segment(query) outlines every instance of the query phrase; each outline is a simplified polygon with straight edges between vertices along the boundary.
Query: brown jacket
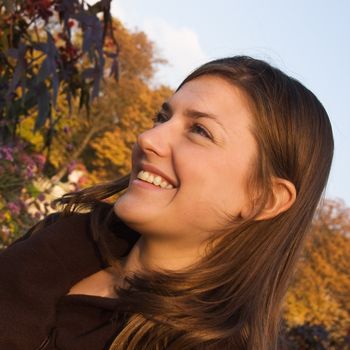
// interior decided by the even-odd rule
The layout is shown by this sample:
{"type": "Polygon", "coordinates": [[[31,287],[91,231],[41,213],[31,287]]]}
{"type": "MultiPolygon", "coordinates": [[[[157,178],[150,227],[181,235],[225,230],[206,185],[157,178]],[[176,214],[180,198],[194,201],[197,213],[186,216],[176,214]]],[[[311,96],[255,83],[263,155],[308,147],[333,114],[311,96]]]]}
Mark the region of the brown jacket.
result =
{"type": "MultiPolygon", "coordinates": [[[[79,296],[65,296],[71,287],[80,280],[108,266],[103,260],[93,239],[90,228],[90,214],[76,214],[60,219],[32,235],[30,230],[24,238],[20,239],[0,254],[0,350],[77,349],[92,350],[107,349],[112,340],[116,335],[118,326],[112,322],[115,315],[113,308],[113,299],[99,297],[79,296]]],[[[120,242],[130,246],[135,241],[136,235],[120,242]]],[[[116,225],[124,225],[118,218],[116,225]]]]}

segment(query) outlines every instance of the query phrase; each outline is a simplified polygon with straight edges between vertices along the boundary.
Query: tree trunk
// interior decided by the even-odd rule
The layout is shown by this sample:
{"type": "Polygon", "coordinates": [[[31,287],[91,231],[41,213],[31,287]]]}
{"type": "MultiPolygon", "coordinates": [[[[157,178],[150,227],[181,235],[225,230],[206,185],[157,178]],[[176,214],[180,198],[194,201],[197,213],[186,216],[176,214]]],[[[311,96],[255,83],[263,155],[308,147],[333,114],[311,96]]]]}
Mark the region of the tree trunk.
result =
{"type": "Polygon", "coordinates": [[[104,124],[99,127],[92,127],[85,136],[83,140],[79,146],[73,153],[69,159],[67,161],[58,171],[55,175],[51,177],[50,181],[51,181],[52,185],[54,185],[60,181],[66,174],[67,173],[69,164],[75,160],[77,160],[85,149],[87,145],[88,145],[90,141],[96,133],[102,131],[103,129],[107,129],[107,127],[111,125],[108,124],[104,124]]]}

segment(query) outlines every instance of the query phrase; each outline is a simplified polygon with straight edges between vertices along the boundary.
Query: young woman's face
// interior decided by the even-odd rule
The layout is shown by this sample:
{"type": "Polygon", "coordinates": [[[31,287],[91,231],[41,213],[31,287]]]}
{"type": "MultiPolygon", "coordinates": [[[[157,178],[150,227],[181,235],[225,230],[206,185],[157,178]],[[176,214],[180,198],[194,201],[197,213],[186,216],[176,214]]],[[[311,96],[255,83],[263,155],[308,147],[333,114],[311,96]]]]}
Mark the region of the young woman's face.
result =
{"type": "Polygon", "coordinates": [[[115,213],[128,225],[142,234],[174,239],[180,238],[187,241],[201,241],[207,238],[214,229],[221,228],[225,212],[235,216],[245,216],[250,205],[246,185],[257,151],[256,142],[249,128],[252,123],[252,117],[244,96],[239,89],[218,76],[202,76],[187,83],[164,104],[153,128],[140,134],[133,149],[131,178],[128,189],[115,203],[115,213]],[[163,174],[175,188],[163,188],[137,179],[138,172],[145,168],[156,174],[163,174]],[[147,168],[148,164],[155,168],[147,168]]]}

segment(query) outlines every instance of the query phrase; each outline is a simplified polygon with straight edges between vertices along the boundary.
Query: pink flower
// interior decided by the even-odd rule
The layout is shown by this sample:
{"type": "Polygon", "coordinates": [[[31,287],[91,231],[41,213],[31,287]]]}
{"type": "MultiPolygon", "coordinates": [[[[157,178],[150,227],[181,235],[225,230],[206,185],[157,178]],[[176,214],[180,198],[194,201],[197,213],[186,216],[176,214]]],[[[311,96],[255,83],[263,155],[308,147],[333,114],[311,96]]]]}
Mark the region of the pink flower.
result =
{"type": "Polygon", "coordinates": [[[44,155],[40,154],[37,154],[32,157],[34,158],[39,169],[42,170],[44,166],[46,161],[46,157],[44,155]]]}
{"type": "Polygon", "coordinates": [[[12,148],[8,146],[4,146],[0,148],[0,158],[4,157],[4,159],[10,161],[14,161],[13,154],[13,148],[12,148]],[[1,155],[2,152],[2,157],[1,155]]]}
{"type": "Polygon", "coordinates": [[[39,201],[43,202],[45,199],[45,194],[44,193],[40,193],[37,198],[39,199],[39,201]]]}
{"type": "Polygon", "coordinates": [[[27,210],[27,206],[26,202],[22,199],[19,199],[18,201],[18,205],[21,209],[22,210],[27,210]]]}
{"type": "Polygon", "coordinates": [[[75,169],[77,165],[77,161],[72,161],[68,166],[68,173],[70,173],[75,169]]]}
{"type": "Polygon", "coordinates": [[[21,210],[20,205],[19,207],[16,203],[12,202],[9,202],[7,205],[8,208],[12,215],[19,215],[19,214],[21,210]]]}
{"type": "Polygon", "coordinates": [[[30,179],[31,178],[34,176],[33,168],[28,166],[25,171],[25,176],[30,179]]]}
{"type": "Polygon", "coordinates": [[[29,155],[25,153],[21,153],[19,157],[21,161],[23,164],[23,165],[27,166],[32,167],[35,165],[34,161],[29,155]]]}

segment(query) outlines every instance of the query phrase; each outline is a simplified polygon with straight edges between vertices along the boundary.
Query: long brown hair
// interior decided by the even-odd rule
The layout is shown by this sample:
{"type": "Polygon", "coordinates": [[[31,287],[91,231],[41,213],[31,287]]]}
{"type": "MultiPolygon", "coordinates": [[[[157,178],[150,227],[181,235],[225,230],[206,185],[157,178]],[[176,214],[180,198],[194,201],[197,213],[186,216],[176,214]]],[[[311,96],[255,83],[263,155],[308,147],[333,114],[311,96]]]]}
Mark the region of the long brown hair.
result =
{"type": "MultiPolygon", "coordinates": [[[[183,271],[146,272],[128,279],[128,287],[118,290],[118,312],[126,314],[126,322],[110,349],[146,350],[159,349],[250,349],[269,350],[277,348],[283,299],[312,220],[327,183],[333,155],[333,137],[330,122],[325,110],[314,94],[299,82],[263,61],[244,56],[237,56],[212,61],[199,67],[184,80],[179,88],[189,81],[203,75],[213,75],[221,77],[240,89],[247,96],[254,119],[254,133],[259,151],[249,183],[249,188],[255,210],[251,217],[238,225],[235,217],[225,223],[225,229],[214,234],[204,259],[183,271]],[[298,195],[293,205],[286,211],[269,220],[253,220],[270,196],[272,176],[290,180],[295,186],[298,195]]],[[[99,201],[120,192],[128,186],[129,175],[118,180],[64,196],[59,202],[66,205],[64,212],[69,214],[82,207],[95,208],[92,212],[92,226],[103,253],[112,262],[118,258],[112,254],[113,239],[99,230],[103,210],[99,210],[99,201]]],[[[103,213],[102,222],[109,219],[103,213]]]]}

